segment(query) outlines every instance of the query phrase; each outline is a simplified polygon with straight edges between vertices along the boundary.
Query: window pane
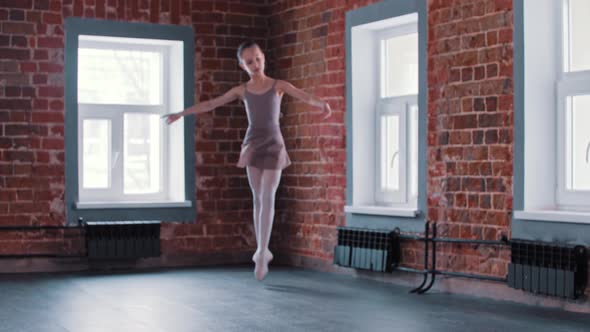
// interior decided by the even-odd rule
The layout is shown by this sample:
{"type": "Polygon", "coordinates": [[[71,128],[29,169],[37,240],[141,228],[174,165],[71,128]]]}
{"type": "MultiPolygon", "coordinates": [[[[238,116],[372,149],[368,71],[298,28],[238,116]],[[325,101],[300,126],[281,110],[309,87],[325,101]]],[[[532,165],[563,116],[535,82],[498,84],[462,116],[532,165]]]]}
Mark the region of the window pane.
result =
{"type": "Polygon", "coordinates": [[[162,103],[161,97],[162,75],[162,57],[160,53],[143,51],[108,49],[78,48],[78,103],[110,104],[157,105],[162,103]]]}
{"type": "Polygon", "coordinates": [[[126,113],[124,116],[124,194],[138,194],[155,193],[160,191],[160,164],[161,158],[160,145],[160,124],[159,115],[135,113],[126,113]]]}
{"type": "Polygon", "coordinates": [[[109,167],[110,145],[110,120],[102,119],[85,119],[83,122],[83,131],[82,135],[83,147],[82,165],[83,173],[83,187],[91,189],[105,188],[109,188],[109,167]]]}
{"type": "Polygon", "coordinates": [[[399,139],[399,116],[395,115],[389,115],[385,116],[382,116],[381,127],[381,184],[382,190],[393,191],[399,190],[399,139]]]}
{"type": "Polygon", "coordinates": [[[403,35],[388,39],[383,41],[382,66],[383,70],[382,85],[382,97],[391,97],[418,94],[418,33],[403,35]]]}
{"type": "Polygon", "coordinates": [[[588,37],[588,31],[590,31],[590,20],[587,18],[590,17],[590,1],[586,0],[569,0],[570,24],[569,28],[570,34],[570,48],[569,52],[570,56],[570,71],[590,70],[590,40],[588,37]]]}
{"type": "Polygon", "coordinates": [[[588,124],[590,124],[590,95],[569,97],[568,108],[566,118],[568,125],[566,126],[567,134],[567,172],[566,176],[567,182],[567,190],[572,190],[576,191],[583,190],[590,190],[590,130],[588,130],[588,124]]]}

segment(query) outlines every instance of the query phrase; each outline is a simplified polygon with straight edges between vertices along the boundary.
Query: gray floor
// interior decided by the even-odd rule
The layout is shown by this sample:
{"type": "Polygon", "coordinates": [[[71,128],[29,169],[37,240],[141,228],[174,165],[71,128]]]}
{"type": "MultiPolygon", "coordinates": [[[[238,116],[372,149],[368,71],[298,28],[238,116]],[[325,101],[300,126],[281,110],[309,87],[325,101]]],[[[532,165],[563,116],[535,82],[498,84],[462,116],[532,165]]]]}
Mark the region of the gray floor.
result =
{"type": "Polygon", "coordinates": [[[407,288],[348,276],[289,268],[273,268],[268,278],[262,284],[254,280],[249,266],[203,268],[124,273],[102,273],[7,275],[0,276],[0,331],[173,331],[399,331],[590,331],[590,315],[571,313],[555,310],[432,292],[424,296],[409,294],[407,288]]]}

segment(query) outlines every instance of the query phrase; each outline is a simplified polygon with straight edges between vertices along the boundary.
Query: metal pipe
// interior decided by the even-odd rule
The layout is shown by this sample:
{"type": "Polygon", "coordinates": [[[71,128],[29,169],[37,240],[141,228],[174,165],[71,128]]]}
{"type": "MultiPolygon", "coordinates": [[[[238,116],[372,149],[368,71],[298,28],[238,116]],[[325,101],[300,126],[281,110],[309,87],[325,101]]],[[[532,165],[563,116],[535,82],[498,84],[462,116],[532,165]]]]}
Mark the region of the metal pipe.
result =
{"type": "MultiPolygon", "coordinates": [[[[435,281],[436,275],[436,242],[433,241],[432,246],[433,251],[432,258],[432,262],[431,279],[429,285],[425,288],[419,291],[418,290],[418,294],[423,294],[429,290],[433,285],[435,281]]],[[[437,222],[433,223],[433,239],[436,238],[437,234],[437,222]]]]}
{"type": "Polygon", "coordinates": [[[471,278],[483,280],[497,281],[500,282],[505,282],[508,280],[505,278],[495,277],[491,276],[472,274],[467,273],[457,272],[444,271],[436,270],[436,274],[453,276],[467,278],[471,278]]]}
{"type": "Polygon", "coordinates": [[[484,240],[468,239],[446,238],[434,238],[430,239],[434,242],[449,243],[465,243],[480,244],[501,245],[506,245],[510,243],[508,243],[503,241],[495,240],[484,240]]]}
{"type": "MultiPolygon", "coordinates": [[[[506,282],[507,280],[506,278],[496,277],[483,275],[473,274],[458,272],[445,271],[441,270],[436,270],[435,273],[439,275],[445,275],[457,277],[468,278],[493,281],[502,282],[506,282]]],[[[432,273],[434,270],[425,270],[417,269],[406,267],[399,266],[394,269],[405,272],[416,273],[432,273]]]]}
{"type": "Polygon", "coordinates": [[[410,293],[412,293],[419,292],[426,283],[428,275],[428,248],[429,226],[429,222],[426,222],[425,226],[424,247],[425,245],[424,256],[424,271],[423,280],[421,284],[417,287],[411,290],[410,293]]]}
{"type": "Polygon", "coordinates": [[[84,229],[84,227],[80,226],[0,226],[0,231],[32,231],[53,230],[61,230],[80,229],[84,229]]]}
{"type": "Polygon", "coordinates": [[[427,270],[410,268],[408,267],[398,266],[394,269],[406,272],[417,273],[423,273],[421,274],[429,273],[429,271],[427,270]]]}
{"type": "MultiPolygon", "coordinates": [[[[478,244],[501,245],[508,245],[511,243],[507,240],[485,240],[471,239],[449,238],[430,238],[428,239],[434,242],[457,243],[469,243],[478,244]]],[[[424,240],[425,237],[415,235],[400,234],[397,236],[401,239],[414,240],[424,240]]]]}
{"type": "Polygon", "coordinates": [[[509,245],[510,241],[504,238],[501,240],[485,240],[469,239],[447,238],[437,238],[437,223],[432,223],[432,237],[429,238],[429,222],[426,222],[425,237],[406,235],[399,235],[399,239],[423,240],[425,244],[425,265],[424,270],[420,270],[407,267],[398,266],[396,269],[402,271],[416,273],[423,273],[424,277],[423,282],[417,287],[409,292],[414,293],[423,294],[432,288],[436,278],[436,274],[459,277],[501,282],[507,282],[506,278],[497,277],[467,273],[436,270],[436,243],[458,243],[473,244],[496,245],[509,245]],[[428,242],[432,240],[432,268],[428,268],[428,253],[429,249],[428,242]],[[431,279],[427,287],[424,288],[429,272],[431,275],[431,279]]]}
{"type": "Polygon", "coordinates": [[[86,258],[86,256],[76,255],[70,255],[48,254],[24,254],[18,255],[6,254],[2,254],[1,256],[0,254],[0,259],[12,259],[33,258],[86,258]]]}
{"type": "Polygon", "coordinates": [[[401,239],[418,240],[424,240],[427,238],[420,236],[416,236],[400,234],[400,235],[397,236],[401,239]]]}

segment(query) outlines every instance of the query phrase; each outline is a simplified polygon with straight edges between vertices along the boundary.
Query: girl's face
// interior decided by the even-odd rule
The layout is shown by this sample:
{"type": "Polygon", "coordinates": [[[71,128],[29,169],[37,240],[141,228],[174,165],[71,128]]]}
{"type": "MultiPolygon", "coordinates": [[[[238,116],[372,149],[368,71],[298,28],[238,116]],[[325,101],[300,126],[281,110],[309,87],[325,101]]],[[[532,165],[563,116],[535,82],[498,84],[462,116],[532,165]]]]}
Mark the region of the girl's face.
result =
{"type": "Polygon", "coordinates": [[[260,75],[264,73],[265,65],[265,59],[264,55],[260,49],[256,46],[252,46],[242,51],[241,56],[240,67],[246,71],[250,76],[260,75]]]}

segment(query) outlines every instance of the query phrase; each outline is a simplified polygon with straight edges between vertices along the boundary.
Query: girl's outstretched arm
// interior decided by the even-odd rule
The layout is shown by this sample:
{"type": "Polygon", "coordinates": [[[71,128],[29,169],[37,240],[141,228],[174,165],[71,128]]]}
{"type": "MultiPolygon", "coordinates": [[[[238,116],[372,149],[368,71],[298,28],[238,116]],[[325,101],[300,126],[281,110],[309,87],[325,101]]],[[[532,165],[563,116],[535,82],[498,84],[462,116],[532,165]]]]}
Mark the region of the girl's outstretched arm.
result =
{"type": "Polygon", "coordinates": [[[324,115],[324,119],[328,118],[331,114],[331,108],[327,102],[307,93],[302,90],[297,88],[290,83],[282,80],[277,80],[276,88],[283,91],[287,94],[308,104],[316,107],[321,108],[324,115]]]}
{"type": "Polygon", "coordinates": [[[224,105],[237,99],[241,96],[241,86],[236,86],[221,96],[207,101],[197,103],[181,112],[168,114],[164,115],[163,118],[166,118],[166,123],[170,124],[177,120],[183,116],[191,114],[200,114],[208,112],[220,106],[224,105]]]}

